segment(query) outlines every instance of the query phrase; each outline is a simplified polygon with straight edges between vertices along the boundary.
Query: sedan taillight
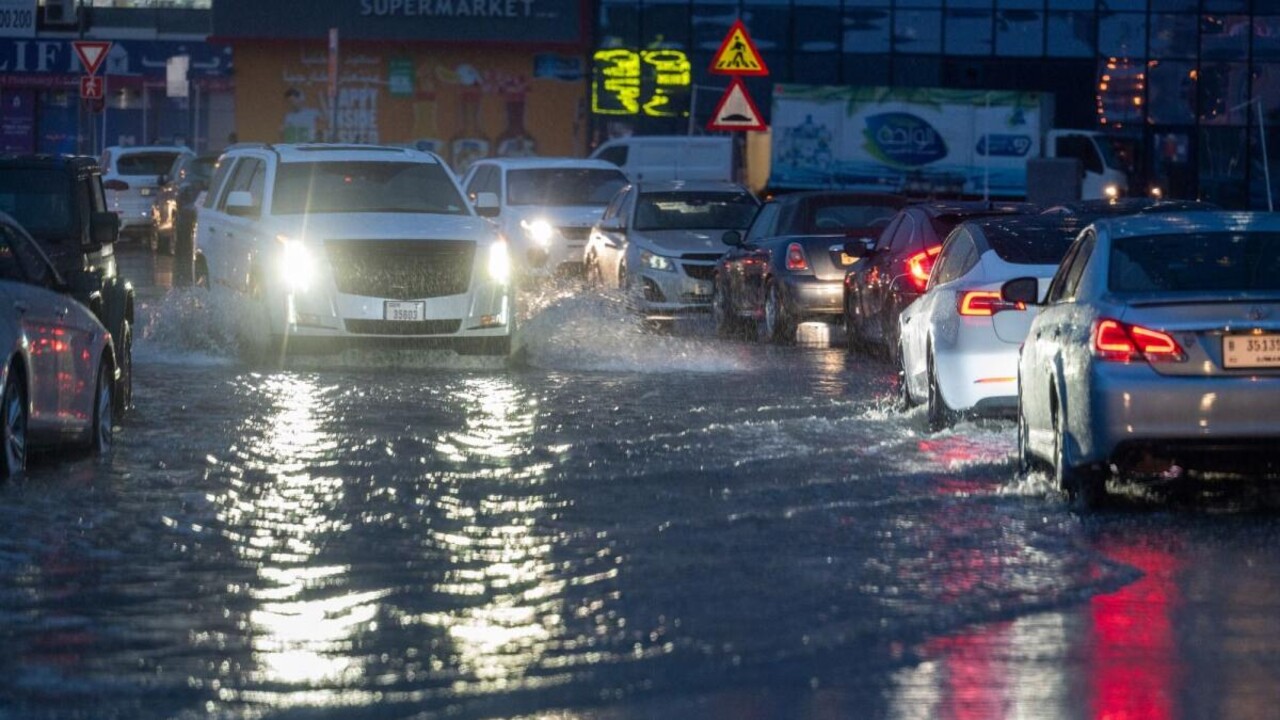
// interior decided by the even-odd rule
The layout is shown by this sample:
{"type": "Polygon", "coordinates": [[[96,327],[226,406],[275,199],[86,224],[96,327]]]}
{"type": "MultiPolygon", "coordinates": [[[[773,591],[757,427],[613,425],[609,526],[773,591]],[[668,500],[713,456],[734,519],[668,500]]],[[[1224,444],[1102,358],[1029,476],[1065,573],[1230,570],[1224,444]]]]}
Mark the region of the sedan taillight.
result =
{"type": "Polygon", "coordinates": [[[786,257],[786,269],[793,272],[800,271],[807,271],[809,268],[803,247],[800,243],[793,242],[787,246],[786,257]]]}
{"type": "Polygon", "coordinates": [[[1093,354],[1106,361],[1131,362],[1143,357],[1150,362],[1183,362],[1186,358],[1184,351],[1172,336],[1166,333],[1141,326],[1126,324],[1110,318],[1099,318],[1093,325],[1093,354]]]}
{"type": "Polygon", "coordinates": [[[923,293],[927,289],[927,284],[934,261],[941,251],[941,245],[936,245],[911,256],[906,260],[907,276],[915,290],[919,293],[923,293]]]}
{"type": "Polygon", "coordinates": [[[992,316],[999,312],[1014,310],[1022,311],[1026,309],[1025,304],[1004,301],[998,291],[967,291],[960,294],[958,301],[959,314],[963,316],[992,316]]]}

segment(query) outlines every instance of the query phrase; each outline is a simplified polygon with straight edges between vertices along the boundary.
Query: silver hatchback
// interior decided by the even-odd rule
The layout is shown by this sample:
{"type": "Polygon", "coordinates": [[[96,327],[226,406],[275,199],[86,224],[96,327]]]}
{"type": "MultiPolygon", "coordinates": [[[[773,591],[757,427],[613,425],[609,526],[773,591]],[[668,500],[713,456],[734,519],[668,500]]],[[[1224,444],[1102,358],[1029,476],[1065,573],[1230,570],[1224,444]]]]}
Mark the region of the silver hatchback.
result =
{"type": "Polygon", "coordinates": [[[1280,214],[1196,212],[1102,220],[1082,231],[1041,299],[1033,278],[1012,279],[1001,288],[1005,301],[1042,305],[1019,356],[1018,454],[1023,467],[1042,460],[1050,464],[1060,488],[1087,507],[1106,497],[1106,480],[1115,472],[1142,478],[1187,469],[1272,473],[1279,471],[1280,409],[1280,214]]]}

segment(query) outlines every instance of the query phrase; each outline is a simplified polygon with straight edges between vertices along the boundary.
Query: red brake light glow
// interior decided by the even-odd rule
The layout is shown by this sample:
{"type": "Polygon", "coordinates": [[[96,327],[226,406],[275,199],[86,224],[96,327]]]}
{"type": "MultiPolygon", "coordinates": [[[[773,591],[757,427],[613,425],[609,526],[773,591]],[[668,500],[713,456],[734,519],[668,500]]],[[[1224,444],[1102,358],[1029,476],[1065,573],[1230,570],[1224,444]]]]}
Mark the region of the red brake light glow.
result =
{"type": "Polygon", "coordinates": [[[916,291],[921,293],[925,291],[934,260],[941,251],[941,245],[937,245],[915,254],[906,260],[907,272],[909,278],[916,291]]]}
{"type": "Polygon", "coordinates": [[[1104,360],[1126,362],[1131,362],[1143,357],[1150,362],[1181,362],[1186,359],[1182,348],[1170,334],[1137,325],[1128,325],[1113,319],[1103,318],[1095,322],[1093,334],[1093,347],[1095,355],[1104,360]]]}
{"type": "Polygon", "coordinates": [[[959,313],[963,316],[992,316],[999,312],[1011,310],[1025,310],[1025,305],[1021,303],[1013,303],[1004,301],[998,291],[968,291],[961,293],[959,300],[959,313]]]}
{"type": "Polygon", "coordinates": [[[790,271],[804,271],[810,269],[801,243],[793,243],[788,244],[786,255],[786,268],[790,271]]]}

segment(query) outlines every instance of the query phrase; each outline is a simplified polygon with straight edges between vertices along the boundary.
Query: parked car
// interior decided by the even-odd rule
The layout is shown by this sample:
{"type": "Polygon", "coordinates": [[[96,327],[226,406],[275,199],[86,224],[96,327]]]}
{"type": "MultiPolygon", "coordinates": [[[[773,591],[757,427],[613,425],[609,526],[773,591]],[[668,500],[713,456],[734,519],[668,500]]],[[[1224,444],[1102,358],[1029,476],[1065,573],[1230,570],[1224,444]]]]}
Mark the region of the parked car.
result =
{"type": "Polygon", "coordinates": [[[112,443],[117,372],[111,335],[90,310],[72,298],[68,286],[98,281],[92,272],[80,271],[64,281],[39,246],[11,216],[0,212],[0,348],[5,352],[0,374],[0,471],[6,479],[24,471],[30,449],[81,446],[105,453],[112,443]]]}
{"type": "Polygon", "coordinates": [[[997,215],[1027,214],[1037,210],[1036,206],[1024,203],[963,201],[916,204],[903,209],[888,224],[874,241],[848,243],[846,254],[859,259],[843,276],[842,311],[850,349],[871,351],[889,355],[900,347],[898,316],[903,309],[923,293],[943,240],[956,225],[965,220],[997,215]]]}
{"type": "Polygon", "coordinates": [[[200,193],[205,191],[221,153],[205,153],[200,155],[182,154],[177,157],[170,168],[161,176],[155,204],[155,221],[161,251],[175,253],[175,281],[189,284],[194,257],[192,233],[195,221],[195,205],[200,193]]]}
{"type": "Polygon", "coordinates": [[[778,196],[765,203],[745,233],[727,232],[723,241],[731,247],[716,267],[714,311],[718,331],[722,336],[741,335],[756,337],[762,319],[764,338],[775,343],[793,341],[798,324],[810,319],[833,323],[841,318],[842,282],[849,267],[856,261],[845,248],[851,239],[876,237],[907,201],[898,195],[823,191],[811,191],[778,196]]]}
{"type": "Polygon", "coordinates": [[[900,316],[900,394],[907,406],[926,401],[929,428],[936,431],[952,424],[963,413],[1013,416],[1016,408],[1018,352],[1036,311],[1024,304],[1004,302],[999,295],[1002,282],[1018,276],[1034,276],[1046,287],[1066,252],[1085,224],[1072,215],[995,216],[961,223],[947,236],[933,269],[925,293],[905,308],[900,316]]]}
{"type": "Polygon", "coordinates": [[[176,146],[111,146],[104,149],[100,161],[108,207],[120,217],[121,235],[138,239],[154,248],[159,244],[155,220],[155,205],[161,177],[168,171],[179,156],[195,154],[189,148],[176,146]]]}
{"type": "Polygon", "coordinates": [[[1203,212],[1102,219],[1081,233],[1042,296],[1038,279],[1024,276],[1004,283],[1001,301],[1040,306],[1019,359],[1018,457],[1023,467],[1047,461],[1060,488],[1085,507],[1102,501],[1112,469],[1141,475],[1156,468],[1278,470],[1276,398],[1280,397],[1280,216],[1269,213],[1203,212]]]}
{"type": "Polygon", "coordinates": [[[498,199],[499,208],[495,220],[504,236],[512,243],[514,252],[521,261],[521,269],[535,272],[580,271],[583,254],[592,227],[600,218],[608,203],[627,182],[626,176],[615,166],[604,161],[573,158],[535,157],[531,158],[498,158],[481,160],[472,165],[461,182],[473,203],[483,192],[493,193],[498,199]]]}
{"type": "Polygon", "coordinates": [[[727,249],[720,240],[726,232],[746,229],[759,207],[759,202],[743,185],[722,181],[660,181],[629,184],[610,202],[598,224],[592,229],[583,259],[587,281],[598,286],[619,288],[627,291],[635,309],[650,319],[669,319],[689,313],[704,313],[710,309],[715,265],[727,249]]]}
{"type": "Polygon", "coordinates": [[[114,393],[117,417],[122,416],[132,404],[132,342],[135,317],[135,292],[131,283],[119,274],[114,250],[119,231],[119,216],[107,210],[101,170],[93,157],[36,154],[0,156],[0,211],[6,212],[18,222],[39,247],[62,278],[76,278],[77,282],[58,287],[95,313],[112,335],[119,378],[114,393]]]}
{"type": "MultiPolygon", "coordinates": [[[[264,301],[276,346],[289,349],[384,343],[442,346],[464,353],[507,355],[515,322],[509,279],[510,262],[507,245],[490,221],[476,214],[447,166],[435,155],[405,148],[360,145],[284,144],[234,147],[222,156],[198,214],[196,272],[197,284],[234,288],[264,301]]],[[[478,198],[480,207],[496,209],[497,200],[488,194],[478,198]]]]}

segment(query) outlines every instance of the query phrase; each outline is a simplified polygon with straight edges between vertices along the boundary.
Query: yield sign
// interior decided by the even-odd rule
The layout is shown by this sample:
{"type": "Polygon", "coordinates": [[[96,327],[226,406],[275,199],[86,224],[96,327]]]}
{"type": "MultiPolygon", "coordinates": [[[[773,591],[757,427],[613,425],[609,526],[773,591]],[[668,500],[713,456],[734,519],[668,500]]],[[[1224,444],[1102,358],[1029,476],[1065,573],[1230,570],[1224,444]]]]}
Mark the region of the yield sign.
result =
{"type": "Polygon", "coordinates": [[[730,86],[719,102],[707,126],[707,130],[726,131],[750,130],[757,131],[766,129],[757,107],[748,94],[740,78],[734,78],[730,86]]]}
{"type": "Polygon", "coordinates": [[[91,75],[95,74],[105,58],[112,45],[112,41],[73,41],[72,45],[80,60],[86,74],[91,75]]]}
{"type": "Polygon", "coordinates": [[[709,72],[716,74],[724,74],[754,76],[767,76],[769,72],[757,48],[748,35],[744,24],[739,18],[731,27],[710,65],[709,72]]]}

